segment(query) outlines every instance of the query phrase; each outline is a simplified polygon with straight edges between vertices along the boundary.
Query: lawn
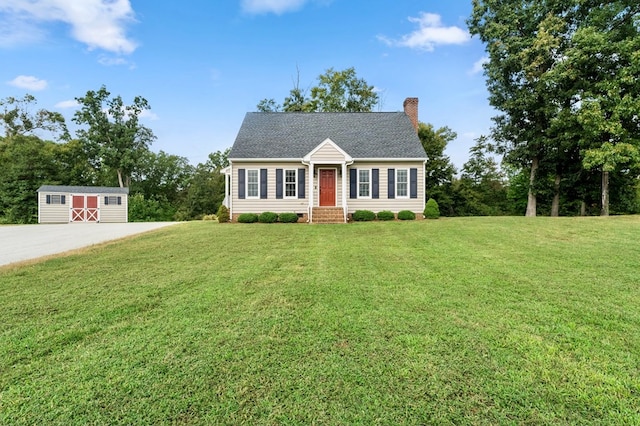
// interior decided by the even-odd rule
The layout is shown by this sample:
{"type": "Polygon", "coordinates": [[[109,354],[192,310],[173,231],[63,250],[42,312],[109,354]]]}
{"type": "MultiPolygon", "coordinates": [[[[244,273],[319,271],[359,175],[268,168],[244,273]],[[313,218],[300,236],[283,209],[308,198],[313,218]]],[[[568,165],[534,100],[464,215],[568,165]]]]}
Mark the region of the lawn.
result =
{"type": "Polygon", "coordinates": [[[601,218],[461,218],[432,221],[358,223],[347,225],[291,225],[187,223],[42,262],[0,269],[0,424],[479,424],[640,424],[640,216],[601,218]]]}

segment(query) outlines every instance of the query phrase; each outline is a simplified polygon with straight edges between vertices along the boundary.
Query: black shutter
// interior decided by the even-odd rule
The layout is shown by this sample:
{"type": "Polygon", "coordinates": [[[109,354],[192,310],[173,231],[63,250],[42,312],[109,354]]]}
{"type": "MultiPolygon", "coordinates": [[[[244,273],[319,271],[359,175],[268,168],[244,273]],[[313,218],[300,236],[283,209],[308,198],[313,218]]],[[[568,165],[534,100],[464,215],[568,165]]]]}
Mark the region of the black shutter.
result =
{"type": "Polygon", "coordinates": [[[282,199],[283,197],[283,169],[276,169],[276,199],[282,199]]]}
{"type": "Polygon", "coordinates": [[[388,169],[388,198],[390,199],[394,199],[395,197],[395,169],[388,169]]]}
{"type": "Polygon", "coordinates": [[[379,197],[379,169],[375,168],[376,169],[372,169],[372,198],[374,199],[378,199],[379,197]]]}
{"type": "Polygon", "coordinates": [[[46,204],[51,204],[51,195],[46,195],[46,204]]]}
{"type": "Polygon", "coordinates": [[[117,198],[117,204],[120,205],[122,204],[122,198],[123,197],[119,196],[117,198]]]}
{"type": "Polygon", "coordinates": [[[357,198],[357,169],[351,167],[350,172],[350,198],[354,199],[357,198]]]}
{"type": "Polygon", "coordinates": [[[266,199],[267,197],[267,169],[260,169],[260,198],[262,199],[266,199]]]}
{"type": "Polygon", "coordinates": [[[245,188],[246,190],[245,181],[245,169],[238,169],[238,198],[241,199],[245,199],[245,188]]]}
{"type": "Polygon", "coordinates": [[[417,168],[411,168],[410,171],[410,198],[417,198],[418,189],[417,180],[417,168]]]}
{"type": "Polygon", "coordinates": [[[109,200],[108,196],[105,196],[104,199],[104,205],[109,205],[109,200]]]}
{"type": "Polygon", "coordinates": [[[61,195],[61,204],[64,204],[62,205],[66,204],[66,197],[65,195],[61,195]]]}
{"type": "Polygon", "coordinates": [[[298,171],[298,198],[300,199],[304,199],[305,197],[305,169],[303,168],[299,168],[298,171]]]}

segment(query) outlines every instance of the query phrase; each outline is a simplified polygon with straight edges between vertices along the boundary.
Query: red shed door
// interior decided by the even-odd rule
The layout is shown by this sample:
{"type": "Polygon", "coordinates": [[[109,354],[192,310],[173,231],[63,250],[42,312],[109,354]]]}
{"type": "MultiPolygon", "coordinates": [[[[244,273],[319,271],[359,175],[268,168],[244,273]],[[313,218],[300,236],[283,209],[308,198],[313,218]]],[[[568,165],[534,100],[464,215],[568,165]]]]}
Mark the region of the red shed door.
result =
{"type": "Polygon", "coordinates": [[[320,181],[319,186],[319,200],[320,206],[327,206],[334,207],[336,204],[336,169],[319,169],[319,177],[320,181]]]}
{"type": "Polygon", "coordinates": [[[86,221],[91,222],[97,222],[99,219],[98,214],[99,216],[98,203],[98,196],[86,196],[86,221]]]}
{"type": "Polygon", "coordinates": [[[73,195],[72,199],[71,222],[83,222],[85,219],[85,195],[73,195]]]}

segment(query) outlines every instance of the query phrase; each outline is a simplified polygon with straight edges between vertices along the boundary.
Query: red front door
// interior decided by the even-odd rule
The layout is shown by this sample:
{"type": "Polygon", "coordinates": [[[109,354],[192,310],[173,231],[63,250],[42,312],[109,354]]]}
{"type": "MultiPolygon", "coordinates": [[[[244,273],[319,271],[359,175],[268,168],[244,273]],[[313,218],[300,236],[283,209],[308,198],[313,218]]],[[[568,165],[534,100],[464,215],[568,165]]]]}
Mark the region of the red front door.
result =
{"type": "Polygon", "coordinates": [[[72,222],[83,222],[85,219],[85,196],[78,196],[74,195],[72,198],[72,202],[71,219],[72,222]]]}
{"type": "Polygon", "coordinates": [[[319,172],[319,206],[327,206],[334,207],[336,204],[336,169],[320,169],[319,172]]]}

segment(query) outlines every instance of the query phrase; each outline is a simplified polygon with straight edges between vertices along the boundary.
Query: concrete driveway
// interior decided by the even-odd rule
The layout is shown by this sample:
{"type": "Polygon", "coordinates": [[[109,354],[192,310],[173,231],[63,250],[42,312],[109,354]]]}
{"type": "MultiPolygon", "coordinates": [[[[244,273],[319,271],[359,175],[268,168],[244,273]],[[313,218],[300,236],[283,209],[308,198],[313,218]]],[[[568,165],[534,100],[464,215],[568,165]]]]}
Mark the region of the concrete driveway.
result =
{"type": "Polygon", "coordinates": [[[23,225],[12,225],[0,226],[0,266],[65,252],[149,231],[168,226],[178,224],[179,222],[157,222],[152,223],[89,223],[55,224],[23,225]]]}

